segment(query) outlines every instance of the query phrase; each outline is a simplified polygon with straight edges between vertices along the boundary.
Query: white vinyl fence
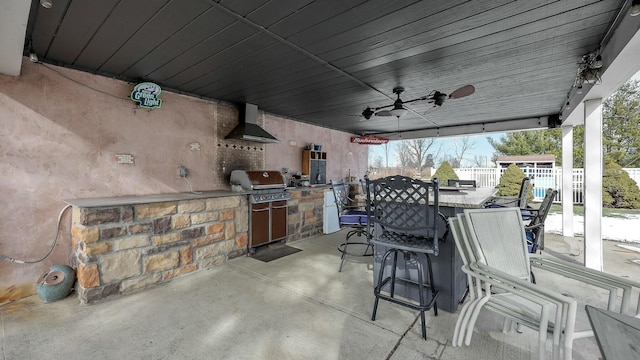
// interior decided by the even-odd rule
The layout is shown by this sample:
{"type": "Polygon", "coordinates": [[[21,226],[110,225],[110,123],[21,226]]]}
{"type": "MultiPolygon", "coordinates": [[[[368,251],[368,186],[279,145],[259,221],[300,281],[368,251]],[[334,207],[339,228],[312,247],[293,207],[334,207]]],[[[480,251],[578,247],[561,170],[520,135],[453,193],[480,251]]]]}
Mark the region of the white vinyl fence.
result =
{"type": "MultiPolygon", "coordinates": [[[[560,202],[562,199],[562,168],[526,168],[522,169],[526,176],[532,179],[533,189],[534,201],[540,201],[544,198],[545,190],[551,188],[558,190],[558,194],[554,202],[560,202]]],[[[505,169],[499,168],[460,168],[454,169],[460,180],[476,180],[477,187],[495,187],[499,182],[501,176],[505,169]]],[[[573,168],[573,187],[572,196],[574,204],[583,204],[584,169],[578,168],[573,168]]],[[[640,184],[640,168],[623,168],[637,184],[640,184]]]]}

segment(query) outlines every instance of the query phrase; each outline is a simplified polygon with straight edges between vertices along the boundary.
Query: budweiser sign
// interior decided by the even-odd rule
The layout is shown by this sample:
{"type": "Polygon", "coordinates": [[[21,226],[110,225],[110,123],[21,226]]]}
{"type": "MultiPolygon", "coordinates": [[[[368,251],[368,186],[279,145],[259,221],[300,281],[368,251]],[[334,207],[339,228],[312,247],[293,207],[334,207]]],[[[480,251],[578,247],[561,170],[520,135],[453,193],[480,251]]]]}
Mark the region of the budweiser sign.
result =
{"type": "Polygon", "coordinates": [[[370,145],[376,145],[385,144],[389,142],[389,139],[372,135],[368,135],[370,136],[365,136],[351,137],[351,143],[354,143],[370,145]]]}

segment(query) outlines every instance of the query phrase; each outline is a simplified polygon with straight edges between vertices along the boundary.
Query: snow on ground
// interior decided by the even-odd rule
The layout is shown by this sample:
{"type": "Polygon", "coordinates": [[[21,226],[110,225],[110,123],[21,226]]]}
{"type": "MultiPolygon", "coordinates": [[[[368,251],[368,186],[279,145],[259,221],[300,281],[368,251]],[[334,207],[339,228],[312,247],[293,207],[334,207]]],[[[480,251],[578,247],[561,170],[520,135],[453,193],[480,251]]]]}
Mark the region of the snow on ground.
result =
{"type": "MultiPolygon", "coordinates": [[[[630,242],[635,242],[640,243],[640,215],[620,215],[620,217],[602,217],[602,239],[630,242]]],[[[545,231],[558,234],[562,234],[562,214],[550,213],[545,222],[545,231]]],[[[574,215],[573,222],[574,232],[576,236],[583,236],[584,230],[584,217],[579,215],[574,215]]]]}

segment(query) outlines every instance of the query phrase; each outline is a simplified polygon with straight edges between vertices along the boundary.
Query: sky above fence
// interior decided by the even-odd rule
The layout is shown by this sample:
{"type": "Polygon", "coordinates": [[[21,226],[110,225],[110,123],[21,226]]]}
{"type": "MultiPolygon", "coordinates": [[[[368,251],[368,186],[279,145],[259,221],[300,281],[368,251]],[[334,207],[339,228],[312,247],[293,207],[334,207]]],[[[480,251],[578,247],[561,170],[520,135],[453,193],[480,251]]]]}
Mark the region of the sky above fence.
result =
{"type": "MultiPolygon", "coordinates": [[[[496,166],[491,160],[495,151],[486,138],[489,137],[498,140],[504,133],[485,134],[468,136],[473,145],[470,149],[465,152],[464,157],[465,161],[463,164],[464,167],[473,165],[471,162],[476,156],[483,157],[484,162],[482,167],[489,167],[496,166]]],[[[437,159],[436,168],[440,164],[442,158],[448,155],[455,155],[455,149],[456,143],[460,146],[462,137],[450,137],[446,138],[438,138],[434,146],[430,149],[429,153],[434,153],[440,148],[440,158],[437,159]]],[[[399,166],[396,154],[396,146],[402,141],[390,141],[389,167],[399,166]]],[[[384,146],[380,145],[370,145],[372,148],[372,155],[369,160],[370,164],[379,156],[383,159],[383,165],[386,166],[385,161],[384,146]]]]}

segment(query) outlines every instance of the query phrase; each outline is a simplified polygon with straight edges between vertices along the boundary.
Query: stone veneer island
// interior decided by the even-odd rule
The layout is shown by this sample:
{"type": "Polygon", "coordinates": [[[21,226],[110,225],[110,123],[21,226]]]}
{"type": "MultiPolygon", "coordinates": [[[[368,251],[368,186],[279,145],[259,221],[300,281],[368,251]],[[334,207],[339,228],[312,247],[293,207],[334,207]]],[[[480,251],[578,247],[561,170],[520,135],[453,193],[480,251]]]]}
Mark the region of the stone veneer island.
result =
{"type": "Polygon", "coordinates": [[[64,200],[73,207],[72,220],[72,248],[71,265],[77,272],[76,290],[81,303],[91,303],[113,295],[120,295],[161,284],[179,276],[201,270],[247,253],[248,225],[248,207],[246,193],[223,191],[212,191],[199,194],[182,193],[106,198],[64,200]]]}
{"type": "MultiPolygon", "coordinates": [[[[121,295],[162,284],[180,276],[209,268],[248,253],[249,206],[246,192],[234,192],[221,190],[198,193],[181,193],[64,200],[72,206],[72,244],[71,265],[77,272],[76,290],[80,301],[85,304],[94,302],[116,295],[121,295]]],[[[288,201],[288,231],[287,242],[299,240],[322,233],[323,191],[332,191],[326,187],[289,189],[292,198],[288,201]]]]}

